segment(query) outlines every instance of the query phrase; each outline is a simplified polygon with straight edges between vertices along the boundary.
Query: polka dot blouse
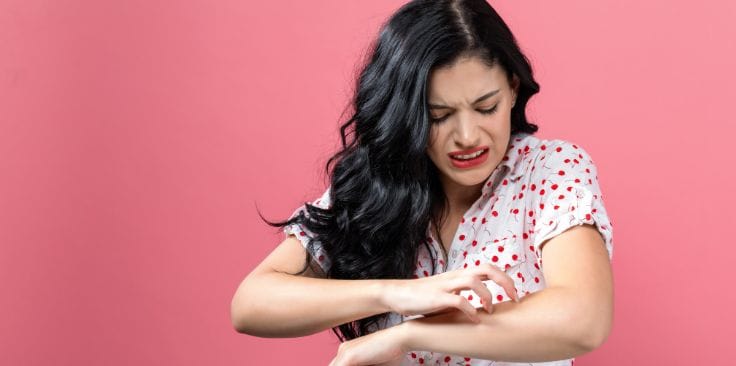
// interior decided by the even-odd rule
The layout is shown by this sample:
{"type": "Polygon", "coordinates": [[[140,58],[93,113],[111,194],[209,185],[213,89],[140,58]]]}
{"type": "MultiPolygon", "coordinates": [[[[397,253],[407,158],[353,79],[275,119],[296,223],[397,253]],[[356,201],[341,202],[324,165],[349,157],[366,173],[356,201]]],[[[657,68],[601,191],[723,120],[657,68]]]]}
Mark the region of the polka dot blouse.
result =
{"type": "MultiPolygon", "coordinates": [[[[446,254],[431,230],[427,228],[427,241],[430,248],[421,245],[414,278],[430,276],[433,259],[437,273],[489,263],[504,271],[513,279],[520,297],[544,289],[546,285],[542,270],[543,264],[539,244],[576,225],[593,224],[602,235],[610,260],[613,252],[612,227],[605,208],[595,165],[589,154],[579,145],[563,140],[544,140],[527,133],[512,134],[505,157],[485,182],[481,195],[462,218],[449,249],[446,254]]],[[[496,366],[521,365],[569,366],[574,364],[574,358],[550,362],[526,363],[501,362],[416,350],[407,353],[402,365],[492,365],[496,366]]],[[[511,300],[502,288],[493,281],[483,281],[493,295],[493,303],[511,300]]],[[[299,225],[295,224],[284,228],[285,235],[294,234],[305,246],[311,233],[299,225]]],[[[312,256],[324,272],[330,267],[330,260],[316,242],[312,256]]],[[[414,317],[391,313],[383,327],[389,327],[414,317]]],[[[329,206],[329,187],[313,204],[323,208],[329,206]]],[[[473,291],[463,291],[464,296],[470,298],[476,307],[480,306],[473,291]]],[[[292,217],[305,208],[301,206],[295,211],[292,217]]]]}

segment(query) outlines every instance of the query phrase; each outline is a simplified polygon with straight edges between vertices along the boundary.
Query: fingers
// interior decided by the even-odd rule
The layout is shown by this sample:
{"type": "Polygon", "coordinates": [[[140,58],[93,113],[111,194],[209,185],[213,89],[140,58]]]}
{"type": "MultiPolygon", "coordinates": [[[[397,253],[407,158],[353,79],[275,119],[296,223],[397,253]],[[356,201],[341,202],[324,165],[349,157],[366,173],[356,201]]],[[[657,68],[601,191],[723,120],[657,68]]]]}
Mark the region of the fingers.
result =
{"type": "Polygon", "coordinates": [[[481,273],[487,275],[489,279],[500,285],[504,290],[509,298],[513,299],[515,302],[519,302],[518,294],[516,290],[514,281],[511,278],[506,272],[500,270],[494,266],[486,263],[480,266],[476,267],[481,273]]]}
{"type": "MultiPolygon", "coordinates": [[[[469,276],[461,277],[456,278],[453,284],[453,288],[472,289],[482,301],[485,309],[490,312],[489,308],[492,303],[492,295],[490,291],[486,286],[481,280],[478,275],[473,275],[469,276]]],[[[452,292],[460,292],[458,289],[452,292]]],[[[485,277],[485,273],[484,275],[481,277],[485,277]]]]}
{"type": "Polygon", "coordinates": [[[485,284],[478,279],[476,277],[473,282],[473,286],[471,287],[475,292],[481,299],[484,307],[488,313],[492,313],[492,294],[485,284]]]}
{"type": "Polygon", "coordinates": [[[458,295],[453,295],[447,294],[444,298],[447,302],[447,306],[456,308],[463,312],[474,322],[478,323],[480,320],[477,314],[476,308],[472,306],[468,300],[462,296],[458,295]]]}
{"type": "MultiPolygon", "coordinates": [[[[473,321],[477,323],[480,320],[477,314],[477,310],[468,299],[461,295],[461,290],[466,289],[472,289],[477,295],[486,311],[490,314],[494,311],[493,302],[493,294],[483,281],[487,279],[491,280],[503,288],[508,297],[516,302],[520,301],[513,279],[505,272],[489,263],[468,269],[446,272],[442,274],[449,280],[444,287],[445,295],[443,298],[444,306],[456,308],[464,313],[473,321]]],[[[439,275],[435,280],[440,279],[439,275]]]]}
{"type": "Polygon", "coordinates": [[[466,270],[464,275],[460,274],[452,280],[448,291],[454,289],[453,293],[458,293],[457,289],[472,289],[483,301],[484,307],[490,312],[488,305],[492,305],[493,298],[491,293],[486,286],[481,280],[487,278],[493,281],[502,287],[506,293],[508,297],[518,302],[519,300],[514,281],[503,271],[490,264],[484,264],[469,270],[466,270]]]}

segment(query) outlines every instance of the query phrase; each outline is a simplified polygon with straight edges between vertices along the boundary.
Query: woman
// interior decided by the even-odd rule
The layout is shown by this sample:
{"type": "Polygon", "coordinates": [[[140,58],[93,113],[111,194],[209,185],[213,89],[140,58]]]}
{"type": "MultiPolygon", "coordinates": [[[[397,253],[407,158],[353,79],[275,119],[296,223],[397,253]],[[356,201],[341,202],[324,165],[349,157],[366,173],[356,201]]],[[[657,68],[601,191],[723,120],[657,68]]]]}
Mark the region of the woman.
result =
{"type": "Polygon", "coordinates": [[[613,288],[610,261],[612,254],[612,230],[603,203],[594,163],[583,147],[563,140],[542,140],[533,136],[538,127],[528,121],[524,110],[530,97],[539,91],[530,66],[506,24],[484,0],[439,1],[411,1],[399,9],[382,28],[370,58],[359,76],[352,117],[341,127],[342,147],[326,164],[331,183],[322,196],[298,208],[289,220],[270,224],[283,227],[287,238],[245,278],[231,304],[233,326],[240,332],[263,337],[293,337],[307,335],[331,328],[342,342],[331,365],[436,365],[510,365],[520,362],[537,365],[571,365],[574,357],[598,347],[607,337],[612,324],[613,288]]]}

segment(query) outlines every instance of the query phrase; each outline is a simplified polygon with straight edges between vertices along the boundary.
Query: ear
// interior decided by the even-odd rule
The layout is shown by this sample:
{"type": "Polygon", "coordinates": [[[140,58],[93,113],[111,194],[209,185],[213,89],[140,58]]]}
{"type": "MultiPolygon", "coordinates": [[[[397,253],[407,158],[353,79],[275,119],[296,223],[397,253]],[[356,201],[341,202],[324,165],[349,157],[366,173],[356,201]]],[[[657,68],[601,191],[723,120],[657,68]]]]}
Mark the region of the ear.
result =
{"type": "Polygon", "coordinates": [[[516,97],[517,96],[518,96],[520,81],[517,75],[516,74],[512,74],[512,78],[510,84],[511,89],[516,97]]]}

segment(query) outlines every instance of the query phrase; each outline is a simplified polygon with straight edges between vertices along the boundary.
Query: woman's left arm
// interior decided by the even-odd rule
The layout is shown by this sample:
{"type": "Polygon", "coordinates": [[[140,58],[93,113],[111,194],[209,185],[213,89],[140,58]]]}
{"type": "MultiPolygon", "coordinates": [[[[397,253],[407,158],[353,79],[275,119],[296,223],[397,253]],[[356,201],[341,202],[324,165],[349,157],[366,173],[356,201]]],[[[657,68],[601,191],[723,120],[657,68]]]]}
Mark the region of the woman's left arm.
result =
{"type": "Polygon", "coordinates": [[[407,321],[394,327],[393,332],[405,350],[420,350],[459,355],[476,358],[512,362],[540,362],[567,359],[589,352],[602,344],[609,335],[613,318],[613,279],[609,257],[600,234],[593,226],[586,224],[573,227],[542,244],[543,271],[547,285],[546,289],[526,295],[519,303],[508,301],[495,304],[492,315],[479,310],[480,323],[471,323],[464,314],[457,311],[407,321]]]}

